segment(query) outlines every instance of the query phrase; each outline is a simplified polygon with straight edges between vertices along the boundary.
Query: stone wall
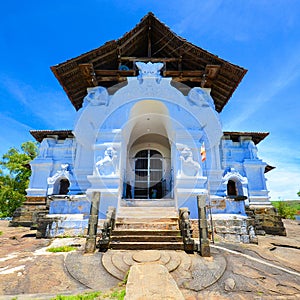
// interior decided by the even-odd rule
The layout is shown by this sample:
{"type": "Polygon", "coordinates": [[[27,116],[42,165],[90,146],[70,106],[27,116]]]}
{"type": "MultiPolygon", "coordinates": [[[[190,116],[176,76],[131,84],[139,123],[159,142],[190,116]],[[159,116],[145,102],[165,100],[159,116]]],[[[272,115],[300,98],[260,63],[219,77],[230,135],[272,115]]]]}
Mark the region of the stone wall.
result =
{"type": "MultiPolygon", "coordinates": [[[[226,241],[231,242],[253,243],[257,243],[257,239],[253,233],[254,233],[251,228],[253,223],[251,219],[243,218],[237,218],[231,217],[233,218],[219,219],[213,219],[213,227],[214,233],[226,241]]],[[[193,238],[199,238],[198,220],[191,220],[191,224],[193,231],[193,238]]],[[[210,239],[212,238],[211,220],[208,220],[208,227],[210,239]]]]}
{"type": "Polygon", "coordinates": [[[262,207],[252,207],[250,206],[246,211],[247,215],[252,219],[254,226],[256,234],[259,235],[269,234],[274,235],[286,236],[286,232],[282,219],[278,214],[276,209],[272,206],[262,207]]]}

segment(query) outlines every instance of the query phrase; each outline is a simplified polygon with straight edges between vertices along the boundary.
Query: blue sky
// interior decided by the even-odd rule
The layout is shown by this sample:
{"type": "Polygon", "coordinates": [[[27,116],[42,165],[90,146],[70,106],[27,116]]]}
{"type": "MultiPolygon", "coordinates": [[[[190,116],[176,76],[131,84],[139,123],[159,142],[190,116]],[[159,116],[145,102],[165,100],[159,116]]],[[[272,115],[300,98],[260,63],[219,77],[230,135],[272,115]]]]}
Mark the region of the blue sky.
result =
{"type": "Polygon", "coordinates": [[[224,59],[248,69],[248,72],[221,114],[224,130],[239,131],[267,131],[271,134],[259,144],[259,157],[277,168],[267,174],[267,183],[272,199],[297,199],[296,193],[300,190],[300,93],[300,0],[255,0],[251,1],[227,0],[194,0],[150,1],[77,0],[25,1],[12,0],[0,2],[1,17],[0,22],[0,118],[1,122],[0,149],[1,156],[11,147],[18,147],[22,142],[33,139],[29,133],[29,129],[72,129],[75,111],[49,67],[98,47],[110,40],[119,38],[137,24],[144,15],[151,11],[163,22],[179,35],[193,43],[224,59]]]}

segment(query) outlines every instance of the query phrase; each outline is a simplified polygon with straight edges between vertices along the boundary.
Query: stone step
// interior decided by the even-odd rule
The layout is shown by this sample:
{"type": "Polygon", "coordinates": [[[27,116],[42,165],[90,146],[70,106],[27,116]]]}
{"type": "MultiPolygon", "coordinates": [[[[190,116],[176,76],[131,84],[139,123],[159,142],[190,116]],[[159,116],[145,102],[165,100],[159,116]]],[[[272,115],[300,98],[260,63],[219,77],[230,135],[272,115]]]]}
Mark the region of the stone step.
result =
{"type": "Polygon", "coordinates": [[[180,242],[182,241],[182,237],[180,236],[169,236],[163,235],[165,236],[147,235],[128,235],[118,236],[114,236],[114,232],[110,240],[113,242],[180,242]]]}
{"type": "Polygon", "coordinates": [[[129,217],[119,218],[119,216],[116,220],[117,223],[133,223],[137,222],[140,223],[171,223],[177,224],[178,222],[178,218],[174,217],[175,218],[168,218],[150,217],[146,217],[142,216],[144,217],[129,217]]]}
{"type": "Polygon", "coordinates": [[[163,208],[165,209],[159,208],[148,208],[150,207],[144,208],[135,208],[129,207],[131,208],[125,207],[127,208],[120,208],[117,212],[117,218],[132,217],[137,217],[154,218],[152,217],[161,218],[178,218],[178,211],[173,208],[163,208]]]}
{"type": "Polygon", "coordinates": [[[124,215],[142,215],[146,216],[150,215],[161,216],[169,216],[173,217],[178,216],[178,212],[174,209],[163,209],[158,210],[153,208],[144,208],[140,209],[138,208],[134,208],[124,209],[122,208],[118,210],[117,215],[117,216],[124,215]]]}
{"type": "Polygon", "coordinates": [[[180,236],[180,231],[178,230],[145,230],[133,229],[131,230],[114,230],[113,233],[114,236],[122,236],[127,235],[136,236],[134,235],[141,236],[139,235],[150,236],[154,235],[157,236],[180,236]]]}
{"type": "Polygon", "coordinates": [[[116,222],[115,227],[117,230],[124,229],[138,229],[143,230],[141,229],[150,230],[154,230],[152,229],[161,230],[178,230],[179,228],[179,226],[177,222],[141,222],[134,220],[136,221],[129,222],[123,223],[125,222],[116,222]]]}
{"type": "Polygon", "coordinates": [[[113,240],[110,244],[109,248],[111,249],[118,250],[184,250],[184,247],[183,242],[140,242],[142,243],[136,242],[113,242],[113,240]]]}
{"type": "Polygon", "coordinates": [[[171,207],[175,208],[175,200],[173,199],[168,198],[165,198],[161,199],[122,199],[120,203],[120,206],[123,207],[171,207]]]}
{"type": "MultiPolygon", "coordinates": [[[[108,255],[103,255],[102,258],[102,263],[105,269],[109,271],[109,273],[115,277],[116,278],[120,280],[124,280],[125,276],[126,273],[121,270],[113,263],[112,258],[111,252],[109,252],[108,255]]],[[[131,267],[128,267],[128,271],[129,269],[131,267]]]]}
{"type": "Polygon", "coordinates": [[[144,207],[119,207],[119,210],[129,211],[132,210],[146,210],[161,211],[166,210],[173,211],[177,211],[175,207],[164,207],[162,210],[162,207],[154,206],[146,206],[144,207]]]}

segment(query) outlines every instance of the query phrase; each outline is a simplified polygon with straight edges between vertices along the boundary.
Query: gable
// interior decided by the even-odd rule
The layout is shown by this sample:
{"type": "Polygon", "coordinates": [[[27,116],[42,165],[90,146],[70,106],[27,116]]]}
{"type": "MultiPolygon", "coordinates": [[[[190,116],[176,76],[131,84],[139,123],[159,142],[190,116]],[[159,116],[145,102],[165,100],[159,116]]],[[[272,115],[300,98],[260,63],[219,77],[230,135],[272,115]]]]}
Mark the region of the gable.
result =
{"type": "Polygon", "coordinates": [[[108,88],[126,81],[128,77],[139,75],[135,63],[136,61],[149,62],[163,62],[162,76],[167,77],[172,77],[173,81],[182,83],[191,88],[198,86],[206,88],[211,88],[211,94],[217,111],[221,112],[247,71],[239,66],[230,63],[187,41],[174,33],[164,24],[155,17],[152,13],[148,13],[134,28],[119,39],[110,41],[106,43],[98,48],[62,63],[51,67],[51,69],[65,91],[76,110],[82,108],[83,98],[86,96],[88,87],[101,86],[108,88]]]}

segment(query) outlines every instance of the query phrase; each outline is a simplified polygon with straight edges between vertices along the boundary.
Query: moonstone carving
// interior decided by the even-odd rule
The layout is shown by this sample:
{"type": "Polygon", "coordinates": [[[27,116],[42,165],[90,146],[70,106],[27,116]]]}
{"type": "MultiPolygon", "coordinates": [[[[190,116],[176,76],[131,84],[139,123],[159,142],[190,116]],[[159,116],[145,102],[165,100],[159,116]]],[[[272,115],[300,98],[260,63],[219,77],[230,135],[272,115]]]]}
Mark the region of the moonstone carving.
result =
{"type": "Polygon", "coordinates": [[[212,99],[204,90],[199,87],[196,87],[191,89],[188,95],[188,99],[191,105],[194,105],[202,107],[209,107],[209,106],[215,109],[214,103],[212,99]]]}
{"type": "Polygon", "coordinates": [[[143,83],[143,80],[147,78],[157,79],[156,80],[156,82],[159,83],[161,79],[160,71],[164,65],[163,63],[152,63],[150,62],[146,63],[140,62],[136,62],[136,66],[138,67],[139,71],[139,76],[137,77],[140,83],[143,83]]]}
{"type": "Polygon", "coordinates": [[[107,91],[106,88],[99,86],[96,87],[87,89],[88,93],[86,97],[85,95],[84,102],[85,105],[90,104],[94,106],[103,105],[107,106],[109,102],[109,96],[107,91]]]}
{"type": "Polygon", "coordinates": [[[181,169],[180,171],[181,175],[190,176],[195,176],[199,175],[199,172],[201,168],[200,164],[196,161],[193,158],[192,150],[187,146],[185,146],[180,152],[181,169]]]}
{"type": "Polygon", "coordinates": [[[104,176],[115,175],[117,171],[117,160],[118,156],[117,155],[117,151],[112,147],[107,147],[107,148],[104,153],[104,158],[100,159],[97,163],[96,161],[96,168],[99,174],[99,175],[104,176]]]}

